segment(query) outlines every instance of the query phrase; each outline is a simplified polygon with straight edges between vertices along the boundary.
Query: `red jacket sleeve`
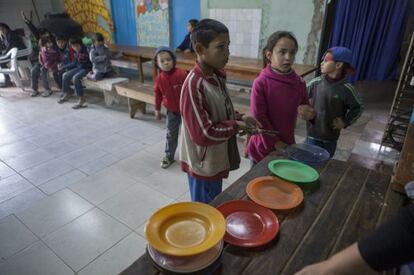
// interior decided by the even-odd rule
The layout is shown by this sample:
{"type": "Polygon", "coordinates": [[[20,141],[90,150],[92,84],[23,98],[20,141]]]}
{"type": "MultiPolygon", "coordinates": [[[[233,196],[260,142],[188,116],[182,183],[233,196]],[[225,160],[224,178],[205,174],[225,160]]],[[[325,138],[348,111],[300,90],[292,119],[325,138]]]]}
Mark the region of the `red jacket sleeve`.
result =
{"type": "Polygon", "coordinates": [[[160,75],[158,75],[155,80],[154,86],[155,102],[155,110],[159,111],[161,109],[162,95],[161,89],[160,86],[160,75]]]}
{"type": "Polygon", "coordinates": [[[202,79],[194,77],[192,74],[183,86],[180,104],[180,110],[185,124],[193,142],[200,146],[207,146],[224,142],[237,133],[238,128],[235,120],[230,120],[213,123],[211,120],[211,115],[205,96],[203,92],[202,79]]]}

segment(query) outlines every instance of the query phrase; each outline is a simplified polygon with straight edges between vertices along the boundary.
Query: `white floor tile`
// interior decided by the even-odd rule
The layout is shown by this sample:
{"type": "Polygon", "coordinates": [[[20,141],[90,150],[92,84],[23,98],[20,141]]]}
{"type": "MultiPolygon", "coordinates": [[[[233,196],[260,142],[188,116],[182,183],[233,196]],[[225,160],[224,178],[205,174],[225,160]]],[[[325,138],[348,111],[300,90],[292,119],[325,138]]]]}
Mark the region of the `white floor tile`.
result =
{"type": "Polygon", "coordinates": [[[23,192],[22,192],[10,199],[1,203],[0,204],[0,219],[10,214],[15,213],[22,210],[27,208],[33,204],[34,203],[46,197],[46,195],[37,188],[32,188],[23,192]]]}
{"type": "Polygon", "coordinates": [[[172,202],[172,199],[140,183],[138,183],[99,205],[100,208],[113,217],[127,225],[131,228],[134,229],[143,224],[152,213],[157,209],[172,202]]]}
{"type": "Polygon", "coordinates": [[[8,177],[12,175],[16,174],[16,171],[14,170],[3,162],[1,160],[0,163],[0,180],[8,177]]]}
{"type": "Polygon", "coordinates": [[[31,207],[16,213],[16,216],[33,232],[38,236],[42,237],[49,233],[54,231],[78,217],[93,208],[91,204],[68,189],[65,189],[41,200],[31,206],[31,207]]]}
{"type": "Polygon", "coordinates": [[[47,194],[50,195],[67,187],[71,185],[76,183],[87,176],[86,174],[76,169],[74,169],[67,173],[57,177],[37,187],[47,194]]]}
{"type": "Polygon", "coordinates": [[[44,244],[40,242],[35,242],[32,246],[4,262],[4,263],[0,265],[0,274],[15,275],[24,275],[28,274],[33,275],[73,275],[74,273],[71,269],[48,248],[44,244]]]}
{"type": "Polygon", "coordinates": [[[0,203],[1,203],[12,198],[17,195],[34,187],[33,185],[19,175],[14,175],[0,180],[0,203]]]}
{"type": "Polygon", "coordinates": [[[55,232],[47,236],[45,241],[50,248],[74,270],[78,271],[118,242],[132,231],[126,227],[98,209],[94,209],[55,232]]]}
{"type": "Polygon", "coordinates": [[[131,186],[137,183],[126,173],[121,171],[115,167],[110,167],[104,169],[98,173],[83,179],[77,183],[68,187],[72,190],[86,199],[90,202],[96,205],[124,190],[130,186],[131,186]]]}
{"type": "Polygon", "coordinates": [[[55,158],[55,155],[54,155],[43,149],[40,148],[33,151],[11,158],[5,159],[4,162],[11,167],[17,171],[21,171],[29,168],[37,166],[51,159],[55,158]]]}
{"type": "Polygon", "coordinates": [[[42,184],[50,180],[66,173],[74,169],[70,165],[61,160],[53,159],[35,167],[27,169],[22,171],[21,174],[23,176],[33,184],[37,186],[42,184]]]}
{"type": "Polygon", "coordinates": [[[146,242],[144,238],[133,232],[107,251],[102,255],[89,264],[77,274],[82,275],[109,275],[118,274],[121,272],[139,258],[145,251],[146,242]]]}
{"type": "Polygon", "coordinates": [[[0,258],[6,259],[38,240],[38,238],[23,224],[13,215],[10,215],[0,220],[0,258]]]}
{"type": "Polygon", "coordinates": [[[114,155],[110,154],[106,154],[106,155],[91,161],[79,167],[78,169],[85,173],[85,174],[90,175],[94,174],[103,169],[117,162],[120,158],[114,155]]]}

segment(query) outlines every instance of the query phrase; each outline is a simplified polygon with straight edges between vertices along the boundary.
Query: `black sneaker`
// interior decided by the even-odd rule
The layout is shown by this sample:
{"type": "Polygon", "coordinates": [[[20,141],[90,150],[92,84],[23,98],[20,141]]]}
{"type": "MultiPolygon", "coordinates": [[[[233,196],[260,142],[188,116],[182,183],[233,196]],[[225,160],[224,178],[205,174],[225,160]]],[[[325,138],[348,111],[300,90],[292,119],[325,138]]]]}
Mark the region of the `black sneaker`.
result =
{"type": "Polygon", "coordinates": [[[161,168],[165,169],[169,167],[174,161],[175,160],[170,160],[166,155],[162,160],[160,165],[161,167],[161,168]]]}

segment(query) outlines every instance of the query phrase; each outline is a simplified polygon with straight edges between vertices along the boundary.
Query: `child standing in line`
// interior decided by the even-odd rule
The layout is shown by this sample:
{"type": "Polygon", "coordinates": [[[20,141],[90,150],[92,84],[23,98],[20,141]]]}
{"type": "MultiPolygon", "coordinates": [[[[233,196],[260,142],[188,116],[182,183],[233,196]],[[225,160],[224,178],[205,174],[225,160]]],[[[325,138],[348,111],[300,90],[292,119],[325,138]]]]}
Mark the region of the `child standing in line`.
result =
{"type": "Polygon", "coordinates": [[[111,57],[111,53],[109,49],[105,44],[103,35],[100,33],[96,33],[93,39],[93,44],[91,48],[89,56],[91,61],[93,65],[92,70],[87,76],[87,78],[94,81],[98,81],[104,78],[104,77],[108,77],[112,70],[110,58],[111,57]]]}
{"type": "Polygon", "coordinates": [[[32,88],[31,96],[34,97],[39,95],[38,88],[38,84],[39,74],[42,78],[43,82],[43,86],[45,90],[42,94],[43,97],[49,97],[52,93],[49,85],[48,76],[48,72],[51,71],[53,75],[54,80],[60,88],[61,84],[58,75],[58,65],[61,59],[60,53],[56,46],[54,38],[51,36],[43,36],[40,42],[41,48],[39,54],[39,65],[34,66],[31,70],[31,90],[32,88]]]}
{"type": "Polygon", "coordinates": [[[307,123],[307,134],[306,143],[317,145],[327,150],[330,154],[331,158],[334,156],[341,129],[345,128],[355,122],[361,114],[363,110],[363,105],[359,96],[353,85],[346,80],[347,73],[352,73],[354,69],[351,65],[352,57],[352,53],[348,48],[342,47],[333,47],[326,52],[321,63],[321,69],[322,75],[310,81],[307,86],[311,103],[316,112],[316,118],[307,123]]]}
{"type": "Polygon", "coordinates": [[[156,77],[154,85],[155,101],[155,113],[156,119],[160,120],[161,116],[160,111],[162,102],[167,111],[167,118],[166,120],[167,130],[165,151],[165,155],[161,162],[161,168],[168,168],[173,163],[178,141],[179,127],[181,123],[181,118],[179,105],[181,90],[183,84],[186,78],[187,73],[179,68],[175,68],[176,60],[175,54],[167,47],[161,47],[156,50],[154,61],[154,65],[160,70],[160,74],[156,77]]]}
{"type": "Polygon", "coordinates": [[[181,44],[177,47],[176,51],[179,52],[184,51],[184,53],[187,53],[194,52],[194,49],[193,49],[190,36],[191,36],[191,33],[195,27],[197,25],[198,21],[197,19],[190,19],[187,24],[187,30],[188,32],[181,44]]]}
{"type": "Polygon", "coordinates": [[[180,158],[182,170],[188,174],[188,179],[192,200],[207,203],[211,202],[222,190],[222,179],[228,177],[229,171],[239,168],[240,158],[236,141],[236,135],[239,131],[258,126],[256,120],[247,116],[236,115],[226,87],[226,77],[223,70],[229,58],[229,32],[226,26],[220,22],[210,19],[202,19],[190,34],[197,57],[197,63],[188,75],[181,91],[180,106],[183,122],[181,127],[180,144],[180,158]]]}
{"type": "MultiPolygon", "coordinates": [[[[268,38],[267,43],[263,51],[263,55],[264,67],[258,77],[254,80],[251,95],[251,114],[262,124],[264,129],[277,131],[280,133],[276,136],[254,135],[250,138],[247,148],[247,152],[253,164],[259,162],[268,154],[276,149],[283,149],[286,145],[295,143],[294,132],[297,115],[298,106],[308,106],[308,98],[305,83],[295,72],[292,68],[298,48],[298,44],[296,39],[292,33],[284,31],[277,31],[268,38]]],[[[313,118],[314,114],[313,110],[309,106],[303,109],[303,119],[308,120],[313,118]]]]}
{"type": "Polygon", "coordinates": [[[75,53],[75,61],[67,65],[62,68],[64,70],[68,70],[63,74],[62,85],[62,93],[61,97],[58,101],[59,105],[69,100],[70,87],[70,83],[72,80],[75,86],[75,91],[78,98],[78,103],[71,107],[74,109],[77,109],[87,107],[83,89],[81,79],[88,74],[92,67],[92,65],[89,59],[89,55],[86,48],[82,43],[81,38],[71,38],[69,41],[70,46],[74,49],[75,53]]]}

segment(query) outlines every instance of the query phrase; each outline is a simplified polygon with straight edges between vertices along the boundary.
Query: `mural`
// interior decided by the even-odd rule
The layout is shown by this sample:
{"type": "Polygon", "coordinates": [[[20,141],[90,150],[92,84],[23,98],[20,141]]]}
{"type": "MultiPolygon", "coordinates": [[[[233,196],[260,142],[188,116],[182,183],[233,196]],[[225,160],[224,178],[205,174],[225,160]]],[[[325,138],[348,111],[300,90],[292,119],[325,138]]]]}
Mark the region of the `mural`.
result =
{"type": "Polygon", "coordinates": [[[158,47],[161,46],[169,46],[169,21],[168,4],[168,0],[136,0],[137,26],[138,39],[140,46],[158,47]]]}
{"type": "Polygon", "coordinates": [[[65,9],[72,19],[81,24],[84,32],[101,32],[107,41],[112,41],[112,37],[113,25],[111,15],[109,10],[106,5],[106,0],[91,0],[87,1],[83,0],[64,0],[65,9]]]}

